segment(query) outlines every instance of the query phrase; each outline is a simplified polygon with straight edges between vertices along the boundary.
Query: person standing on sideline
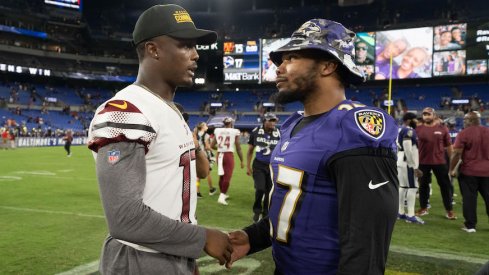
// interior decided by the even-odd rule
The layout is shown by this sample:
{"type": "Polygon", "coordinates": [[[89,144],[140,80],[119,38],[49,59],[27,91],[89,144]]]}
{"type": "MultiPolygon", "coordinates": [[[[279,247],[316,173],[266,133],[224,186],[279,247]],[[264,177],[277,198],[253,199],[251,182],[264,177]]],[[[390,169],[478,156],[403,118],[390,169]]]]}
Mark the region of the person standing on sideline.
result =
{"type": "Polygon", "coordinates": [[[247,176],[253,176],[255,191],[255,200],[253,206],[253,221],[257,222],[262,214],[263,218],[268,215],[269,199],[269,195],[272,185],[270,170],[269,166],[271,154],[280,139],[280,131],[275,126],[278,120],[275,114],[271,113],[265,113],[262,119],[263,124],[253,129],[249,138],[247,156],[247,176]],[[253,156],[253,151],[256,151],[256,156],[251,167],[251,160],[253,156]]]}
{"type": "Polygon", "coordinates": [[[64,148],[67,153],[67,157],[71,157],[71,146],[73,139],[72,131],[71,130],[67,130],[63,139],[65,141],[64,148]]]}
{"type": "MultiPolygon", "coordinates": [[[[445,123],[448,128],[449,133],[452,145],[453,144],[454,144],[459,131],[456,127],[456,119],[453,117],[450,118],[445,120],[445,123]]],[[[452,193],[452,204],[455,204],[454,197],[458,196],[455,192],[454,185],[454,177],[450,176],[449,175],[450,181],[450,189],[452,193]]],[[[444,152],[446,152],[445,156],[448,164],[449,162],[450,164],[450,156],[447,151],[444,152]]]]}
{"type": "Polygon", "coordinates": [[[2,148],[7,149],[9,148],[9,143],[8,145],[9,139],[9,130],[6,125],[5,127],[1,129],[2,144],[2,148]]]}
{"type": "Polygon", "coordinates": [[[234,120],[230,117],[225,117],[223,121],[224,125],[224,128],[216,128],[214,131],[214,138],[211,144],[212,149],[217,149],[217,158],[219,182],[220,195],[217,202],[224,205],[228,205],[227,200],[229,196],[227,193],[229,188],[234,168],[234,148],[235,148],[241,163],[241,168],[244,168],[242,152],[240,142],[240,130],[233,128],[233,124],[234,120]]]}
{"type": "Polygon", "coordinates": [[[232,261],[271,246],[276,269],[275,274],[384,274],[391,237],[398,211],[398,182],[396,162],[398,128],[394,119],[381,109],[371,107],[346,99],[345,90],[349,85],[364,81],[363,75],[354,62],[354,45],[355,33],[336,22],[323,19],[313,19],[306,22],[292,34],[291,41],[269,54],[273,61],[278,66],[276,84],[278,90],[276,102],[283,104],[300,100],[305,110],[292,114],[281,126],[281,138],[271,156],[271,164],[273,185],[268,217],[241,230],[229,233],[233,247],[232,261]]]}
{"type": "MultiPolygon", "coordinates": [[[[216,192],[216,188],[213,187],[212,181],[212,177],[210,173],[212,169],[211,161],[212,153],[212,148],[211,150],[209,139],[210,141],[209,135],[207,132],[208,128],[207,124],[204,122],[200,122],[197,126],[194,131],[195,136],[198,141],[200,148],[204,148],[206,156],[209,162],[209,173],[207,176],[207,181],[209,189],[209,195],[213,196],[216,192]]],[[[202,196],[200,190],[200,178],[197,177],[197,194],[198,198],[202,198],[202,196]]]]}
{"type": "Polygon", "coordinates": [[[489,216],[489,128],[481,125],[480,113],[472,111],[466,114],[464,118],[464,129],[457,135],[450,163],[450,175],[453,177],[457,176],[456,166],[461,159],[463,161],[460,165],[458,178],[463,201],[463,215],[465,220],[463,230],[469,233],[475,233],[477,221],[477,200],[478,192],[480,193],[485,203],[487,216],[489,216]]]}
{"type": "Polygon", "coordinates": [[[420,218],[415,215],[415,210],[416,194],[418,190],[418,178],[422,176],[422,172],[419,169],[419,160],[418,143],[415,129],[417,125],[417,118],[415,114],[408,112],[403,117],[403,124],[399,131],[398,140],[398,144],[397,165],[399,181],[399,211],[398,218],[409,223],[424,224],[425,222],[420,218]],[[408,210],[406,215],[405,207],[408,210]],[[405,204],[405,200],[407,203],[407,208],[405,204]]]}
{"type": "Polygon", "coordinates": [[[428,107],[423,109],[422,114],[423,124],[416,127],[416,133],[418,137],[419,147],[419,168],[423,174],[421,178],[419,192],[420,208],[416,213],[418,216],[429,215],[428,208],[431,177],[431,170],[435,175],[442,195],[444,207],[446,211],[445,217],[450,220],[454,220],[457,218],[453,210],[452,201],[452,194],[450,186],[451,185],[448,173],[448,168],[445,156],[445,149],[450,156],[452,153],[452,147],[447,127],[435,122],[437,118],[434,108],[428,107]]]}
{"type": "Polygon", "coordinates": [[[94,154],[101,198],[110,234],[105,241],[100,261],[100,274],[198,274],[196,259],[201,256],[203,250],[223,264],[229,261],[232,250],[228,235],[218,230],[198,226],[195,214],[197,202],[195,176],[206,177],[209,170],[207,159],[201,147],[194,141],[193,134],[173,101],[177,86],[192,86],[199,56],[196,50],[196,44],[213,44],[217,38],[216,32],[197,29],[187,11],[178,5],[155,5],[142,13],[137,20],[133,33],[133,40],[139,60],[139,68],[136,82],[128,86],[97,108],[89,129],[89,147],[94,154]]]}

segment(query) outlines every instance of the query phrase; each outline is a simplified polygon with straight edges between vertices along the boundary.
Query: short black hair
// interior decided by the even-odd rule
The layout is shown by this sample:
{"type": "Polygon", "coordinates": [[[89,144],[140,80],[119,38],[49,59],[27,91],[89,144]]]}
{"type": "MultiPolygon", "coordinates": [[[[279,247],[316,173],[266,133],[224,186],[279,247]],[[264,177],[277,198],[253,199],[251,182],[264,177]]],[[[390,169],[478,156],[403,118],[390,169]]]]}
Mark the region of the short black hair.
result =
{"type": "Polygon", "coordinates": [[[414,113],[408,112],[405,115],[404,113],[403,119],[402,117],[403,122],[414,119],[418,118],[417,117],[414,113]]]}

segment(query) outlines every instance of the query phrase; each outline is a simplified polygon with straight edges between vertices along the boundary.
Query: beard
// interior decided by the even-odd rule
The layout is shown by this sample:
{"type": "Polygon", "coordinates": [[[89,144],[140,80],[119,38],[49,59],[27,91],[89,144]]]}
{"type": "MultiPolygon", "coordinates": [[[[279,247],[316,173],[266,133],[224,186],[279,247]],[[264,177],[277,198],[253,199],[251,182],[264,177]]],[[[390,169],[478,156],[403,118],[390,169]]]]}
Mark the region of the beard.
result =
{"type": "Polygon", "coordinates": [[[293,79],[290,83],[295,88],[289,89],[273,94],[271,99],[278,104],[285,104],[297,101],[299,101],[303,103],[311,92],[317,88],[316,80],[315,80],[318,74],[315,64],[309,71],[302,76],[293,79]]]}

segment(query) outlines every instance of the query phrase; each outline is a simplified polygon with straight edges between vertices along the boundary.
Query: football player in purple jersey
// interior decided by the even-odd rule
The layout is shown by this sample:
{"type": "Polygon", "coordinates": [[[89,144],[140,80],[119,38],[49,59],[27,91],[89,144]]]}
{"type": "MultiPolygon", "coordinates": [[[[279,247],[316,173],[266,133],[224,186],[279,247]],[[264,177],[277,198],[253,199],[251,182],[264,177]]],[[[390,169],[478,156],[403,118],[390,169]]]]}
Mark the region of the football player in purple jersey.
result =
{"type": "Polygon", "coordinates": [[[364,76],[354,63],[354,33],[336,22],[323,19],[311,19],[293,33],[289,43],[270,53],[271,60],[278,66],[276,85],[278,89],[277,102],[284,103],[299,101],[304,105],[304,111],[295,112],[281,125],[281,138],[271,156],[271,168],[273,184],[268,217],[239,231],[229,232],[233,245],[233,261],[271,246],[276,268],[274,274],[383,274],[398,209],[398,184],[396,158],[398,128],[394,119],[382,110],[345,99],[345,89],[348,85],[363,82],[364,76]]]}

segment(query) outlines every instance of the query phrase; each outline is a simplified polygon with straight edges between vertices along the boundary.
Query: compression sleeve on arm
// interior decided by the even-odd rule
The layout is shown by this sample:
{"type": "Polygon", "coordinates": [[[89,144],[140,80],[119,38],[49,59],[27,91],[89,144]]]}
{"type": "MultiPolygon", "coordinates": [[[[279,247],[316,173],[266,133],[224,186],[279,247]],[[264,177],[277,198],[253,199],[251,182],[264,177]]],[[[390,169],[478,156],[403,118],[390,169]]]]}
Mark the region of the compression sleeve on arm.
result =
{"type": "Polygon", "coordinates": [[[146,180],[145,146],[136,142],[111,143],[99,148],[96,162],[100,193],[109,229],[110,235],[115,238],[148,247],[167,254],[192,258],[198,258],[203,250],[206,239],[205,229],[196,225],[180,222],[169,218],[155,211],[145,204],[142,198],[146,180]],[[119,159],[114,163],[109,163],[108,158],[109,151],[119,151],[119,159]]]}
{"type": "Polygon", "coordinates": [[[397,169],[395,153],[388,149],[382,148],[359,148],[337,153],[329,162],[330,173],[334,176],[337,185],[339,213],[340,257],[339,265],[337,274],[380,274],[384,273],[390,241],[398,210],[398,188],[397,169]],[[352,167],[355,167],[355,173],[352,173],[352,167]]]}
{"type": "Polygon", "coordinates": [[[269,221],[268,216],[258,222],[251,225],[243,229],[247,233],[249,240],[250,246],[250,250],[248,253],[248,255],[258,252],[267,248],[271,246],[270,229],[270,225],[269,221]]]}

